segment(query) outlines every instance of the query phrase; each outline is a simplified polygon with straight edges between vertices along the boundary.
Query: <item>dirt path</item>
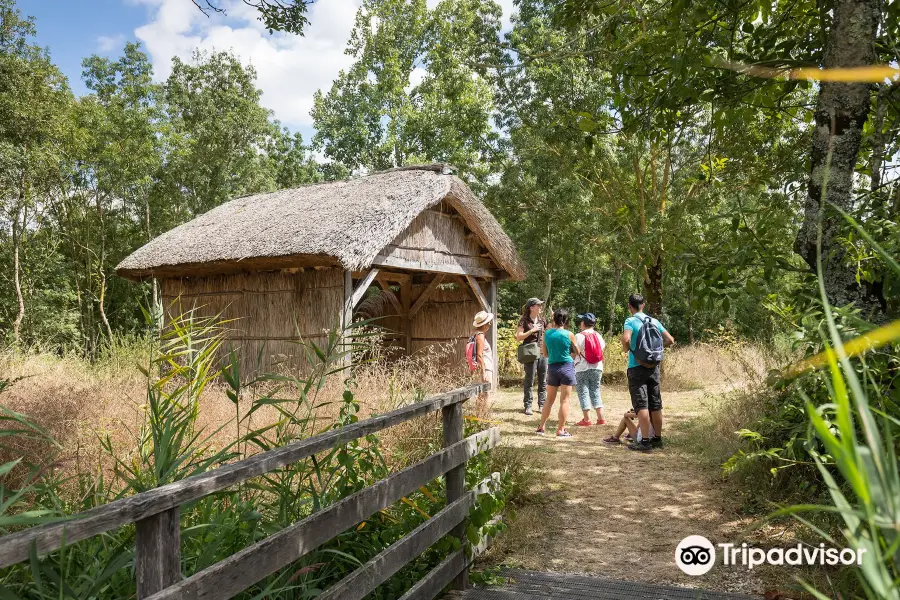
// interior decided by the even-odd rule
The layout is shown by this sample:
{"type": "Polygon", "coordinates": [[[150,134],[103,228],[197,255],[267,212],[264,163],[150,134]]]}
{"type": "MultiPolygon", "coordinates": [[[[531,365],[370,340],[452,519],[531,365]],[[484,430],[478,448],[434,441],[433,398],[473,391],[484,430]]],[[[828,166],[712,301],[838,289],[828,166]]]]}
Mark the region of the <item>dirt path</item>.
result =
{"type": "Polygon", "coordinates": [[[765,584],[754,575],[737,569],[717,568],[701,578],[684,575],[674,563],[675,547],[686,535],[702,534],[714,541],[740,539],[740,531],[745,524],[737,513],[739,502],[729,495],[712,468],[699,466],[685,446],[685,426],[702,408],[703,390],[663,393],[666,420],[664,430],[666,448],[648,455],[601,443],[602,438],[608,436],[630,403],[625,386],[603,386],[603,396],[607,425],[587,428],[570,425],[582,417],[574,393],[570,403],[569,429],[573,434],[573,439],[555,439],[556,409],[543,437],[534,434],[539,417],[522,415],[521,391],[504,389],[494,396],[493,419],[500,423],[504,443],[525,448],[541,472],[536,485],[537,501],[518,510],[517,517],[485,558],[490,562],[525,569],[602,575],[615,578],[656,583],[670,583],[732,592],[761,593],[765,584]]]}

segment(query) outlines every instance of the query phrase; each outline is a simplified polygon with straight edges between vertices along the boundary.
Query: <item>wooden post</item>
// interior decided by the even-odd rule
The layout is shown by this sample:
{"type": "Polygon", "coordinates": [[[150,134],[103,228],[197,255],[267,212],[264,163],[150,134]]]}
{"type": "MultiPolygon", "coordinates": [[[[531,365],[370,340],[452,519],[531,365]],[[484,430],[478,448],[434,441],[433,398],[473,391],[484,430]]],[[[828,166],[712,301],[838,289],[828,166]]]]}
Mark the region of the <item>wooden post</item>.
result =
{"type": "Polygon", "coordinates": [[[136,522],[136,540],[135,563],[138,600],[146,598],[176,583],[181,580],[180,561],[180,507],[175,507],[136,522]]]}
{"type": "Polygon", "coordinates": [[[410,313],[412,302],[412,281],[410,277],[401,282],[400,288],[401,302],[403,313],[403,327],[405,354],[408,356],[412,354],[412,317],[410,313]]]}
{"type": "MultiPolygon", "coordinates": [[[[344,270],[344,285],[343,308],[341,313],[339,334],[341,337],[340,352],[347,352],[349,349],[348,337],[346,333],[348,327],[352,321],[352,312],[353,282],[351,270],[344,270]]],[[[349,365],[353,359],[348,352],[341,360],[341,365],[349,365]]]]}
{"type": "MultiPolygon", "coordinates": [[[[464,436],[464,431],[462,413],[462,402],[458,402],[442,408],[443,426],[443,438],[444,448],[462,440],[464,436]]],[[[446,501],[448,505],[463,496],[465,489],[465,482],[466,462],[446,473],[446,501]]],[[[460,590],[466,589],[468,585],[468,566],[454,578],[453,588],[460,590]]],[[[451,531],[452,535],[464,543],[466,538],[466,525],[465,520],[451,531]]]]}
{"type": "Polygon", "coordinates": [[[491,382],[493,392],[499,388],[499,362],[497,312],[497,282],[494,278],[488,281],[488,300],[490,304],[490,311],[496,316],[492,322],[489,333],[489,339],[492,350],[494,354],[494,367],[493,378],[491,382]]]}

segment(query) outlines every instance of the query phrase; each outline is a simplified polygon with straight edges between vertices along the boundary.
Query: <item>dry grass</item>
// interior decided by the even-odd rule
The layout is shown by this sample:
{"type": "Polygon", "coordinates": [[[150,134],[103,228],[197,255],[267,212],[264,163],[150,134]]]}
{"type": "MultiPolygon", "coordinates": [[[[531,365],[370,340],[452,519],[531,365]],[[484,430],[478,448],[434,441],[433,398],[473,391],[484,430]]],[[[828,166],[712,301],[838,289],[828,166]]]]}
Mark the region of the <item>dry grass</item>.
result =
{"type": "Polygon", "coordinates": [[[665,375],[663,383],[663,391],[670,391],[707,388],[711,386],[726,386],[731,388],[764,378],[769,369],[775,366],[772,355],[760,346],[752,344],[726,344],[700,343],[688,346],[678,346],[667,352],[664,363],[665,375]]]}
{"type": "MultiPolygon", "coordinates": [[[[146,361],[132,348],[94,366],[77,358],[63,358],[49,354],[25,355],[8,352],[0,354],[0,378],[13,381],[0,398],[4,407],[26,415],[43,428],[62,446],[61,458],[64,471],[71,474],[95,470],[106,458],[99,442],[108,436],[120,457],[133,451],[144,417],[147,380],[137,366],[146,361]]],[[[437,345],[409,357],[388,361],[382,352],[374,352],[370,361],[353,371],[351,386],[361,407],[361,418],[385,412],[430,395],[465,385],[471,380],[462,363],[449,358],[456,350],[449,345],[437,345]]],[[[440,433],[440,415],[432,415],[387,430],[381,435],[389,462],[402,465],[427,454],[429,444],[437,440],[440,433]]],[[[200,399],[198,427],[210,433],[220,429],[211,440],[214,447],[221,448],[233,442],[240,434],[233,425],[237,413],[222,385],[210,385],[200,399]]],[[[316,395],[312,431],[319,431],[331,425],[338,413],[346,377],[334,374],[316,395]]],[[[0,449],[0,462],[26,455],[37,457],[50,454],[52,449],[34,441],[14,438],[6,449],[0,449]]],[[[241,432],[269,424],[278,419],[278,412],[268,406],[256,412],[241,428],[241,432]]],[[[240,416],[246,415],[259,395],[274,392],[271,383],[246,390],[239,403],[240,416]]],[[[287,397],[300,393],[284,386],[278,396],[287,397]]],[[[470,412],[476,412],[472,402],[470,412]]]]}

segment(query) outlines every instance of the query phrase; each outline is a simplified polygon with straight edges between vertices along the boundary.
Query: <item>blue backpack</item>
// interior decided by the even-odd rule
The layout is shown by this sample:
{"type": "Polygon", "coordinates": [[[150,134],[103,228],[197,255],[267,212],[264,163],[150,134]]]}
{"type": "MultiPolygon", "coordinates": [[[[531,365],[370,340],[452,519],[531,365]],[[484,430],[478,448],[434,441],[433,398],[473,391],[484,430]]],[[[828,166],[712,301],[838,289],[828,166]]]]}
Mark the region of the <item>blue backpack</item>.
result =
{"type": "Polygon", "coordinates": [[[662,334],[657,327],[653,325],[652,318],[648,316],[643,319],[642,325],[638,333],[633,353],[637,362],[643,366],[649,368],[654,368],[662,362],[663,358],[663,338],[662,334]]]}

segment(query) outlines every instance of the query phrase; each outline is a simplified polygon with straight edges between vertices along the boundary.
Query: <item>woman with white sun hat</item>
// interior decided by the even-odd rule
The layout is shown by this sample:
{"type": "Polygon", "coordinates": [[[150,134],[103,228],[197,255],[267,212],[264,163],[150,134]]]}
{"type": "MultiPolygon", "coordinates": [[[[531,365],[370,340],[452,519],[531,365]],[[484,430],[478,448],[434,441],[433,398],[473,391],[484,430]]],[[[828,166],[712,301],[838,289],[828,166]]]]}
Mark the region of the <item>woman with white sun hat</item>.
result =
{"type": "Polygon", "coordinates": [[[492,312],[481,311],[475,315],[473,323],[474,334],[476,363],[481,377],[481,381],[486,382],[493,382],[494,362],[492,349],[485,335],[489,328],[495,316],[492,312]]]}

